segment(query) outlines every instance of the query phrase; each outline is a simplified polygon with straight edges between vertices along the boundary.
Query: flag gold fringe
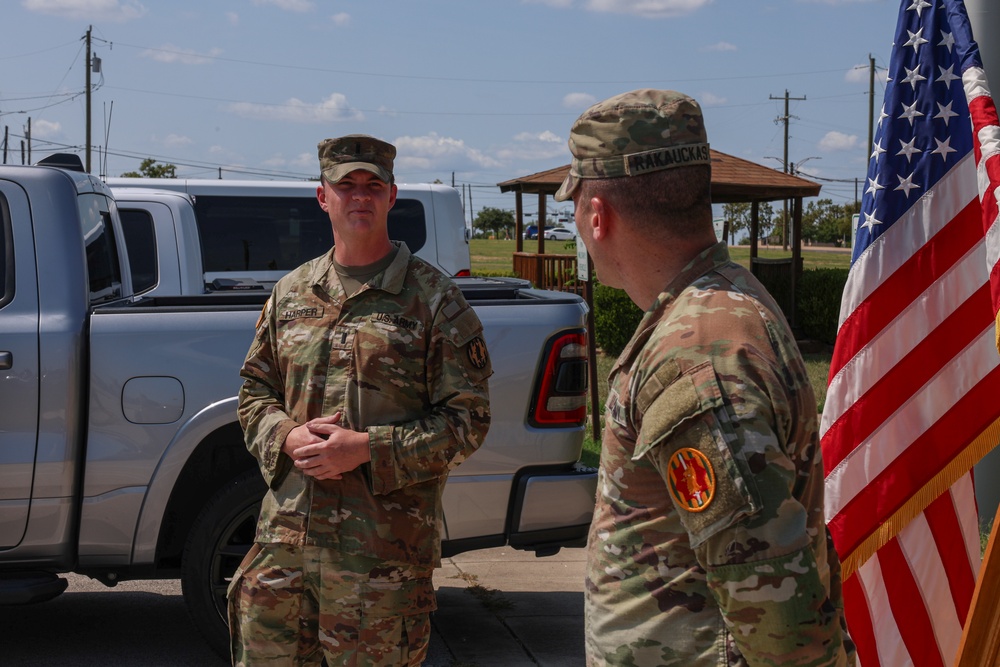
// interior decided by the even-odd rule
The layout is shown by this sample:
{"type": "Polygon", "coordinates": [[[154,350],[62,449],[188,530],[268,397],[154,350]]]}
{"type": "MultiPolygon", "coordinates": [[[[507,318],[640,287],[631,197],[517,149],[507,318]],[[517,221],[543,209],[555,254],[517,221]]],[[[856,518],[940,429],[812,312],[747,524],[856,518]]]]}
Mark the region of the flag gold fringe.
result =
{"type": "Polygon", "coordinates": [[[1000,417],[989,426],[932,479],[920,489],[901,507],[849,554],[842,558],[842,579],[846,580],[880,549],[903,530],[909,523],[923,512],[931,503],[952,486],[1000,442],[1000,417]]]}

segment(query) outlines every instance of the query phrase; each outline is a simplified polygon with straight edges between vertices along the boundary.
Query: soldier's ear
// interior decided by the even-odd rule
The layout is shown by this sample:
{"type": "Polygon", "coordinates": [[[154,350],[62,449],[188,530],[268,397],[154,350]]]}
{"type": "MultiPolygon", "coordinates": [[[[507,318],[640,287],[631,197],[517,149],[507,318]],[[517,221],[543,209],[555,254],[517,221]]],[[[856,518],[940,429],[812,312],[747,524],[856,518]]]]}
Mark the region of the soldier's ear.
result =
{"type": "Polygon", "coordinates": [[[326,211],[328,209],[326,200],[325,181],[321,181],[320,185],[317,188],[317,199],[322,210],[326,211]]]}
{"type": "Polygon", "coordinates": [[[614,221],[615,217],[613,209],[607,201],[597,195],[590,198],[589,207],[587,214],[587,223],[591,228],[591,236],[596,242],[607,241],[614,228],[614,221]]]}

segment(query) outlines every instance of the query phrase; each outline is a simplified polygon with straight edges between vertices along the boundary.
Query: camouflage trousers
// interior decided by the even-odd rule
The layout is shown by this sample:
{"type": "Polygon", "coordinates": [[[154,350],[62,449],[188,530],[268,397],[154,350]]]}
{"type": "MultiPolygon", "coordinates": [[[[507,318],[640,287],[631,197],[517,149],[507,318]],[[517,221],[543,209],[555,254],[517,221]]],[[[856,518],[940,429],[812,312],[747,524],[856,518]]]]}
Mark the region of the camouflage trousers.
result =
{"type": "Polygon", "coordinates": [[[228,590],[232,662],[239,667],[321,665],[332,667],[419,666],[426,657],[430,635],[430,614],[436,607],[432,578],[433,568],[383,563],[375,559],[343,553],[327,548],[278,544],[255,544],[236,572],[228,590]]]}

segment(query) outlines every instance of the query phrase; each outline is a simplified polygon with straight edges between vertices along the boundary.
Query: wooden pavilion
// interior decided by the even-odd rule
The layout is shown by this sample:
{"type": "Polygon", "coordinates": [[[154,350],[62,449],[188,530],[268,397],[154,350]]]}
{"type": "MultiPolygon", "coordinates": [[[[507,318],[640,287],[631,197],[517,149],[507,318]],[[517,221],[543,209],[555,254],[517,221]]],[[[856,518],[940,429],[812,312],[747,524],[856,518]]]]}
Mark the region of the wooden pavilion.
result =
{"type": "MultiPolygon", "coordinates": [[[[750,253],[752,270],[758,275],[764,271],[788,272],[790,281],[790,303],[782,304],[791,323],[795,324],[792,304],[796,303],[796,288],[802,268],[801,245],[802,202],[804,198],[818,196],[821,186],[817,183],[711,149],[712,169],[711,195],[713,203],[751,203],[750,253]],[[791,200],[791,259],[765,260],[758,258],[759,202],[791,200]]],[[[540,288],[566,289],[566,277],[576,277],[576,258],[564,255],[546,255],[544,249],[545,240],[543,234],[538,234],[537,253],[524,252],[523,195],[535,193],[538,197],[538,229],[543,231],[546,223],[547,197],[555,194],[568,173],[569,165],[498,183],[501,192],[515,192],[516,249],[513,268],[516,275],[529,279],[540,288]]]]}

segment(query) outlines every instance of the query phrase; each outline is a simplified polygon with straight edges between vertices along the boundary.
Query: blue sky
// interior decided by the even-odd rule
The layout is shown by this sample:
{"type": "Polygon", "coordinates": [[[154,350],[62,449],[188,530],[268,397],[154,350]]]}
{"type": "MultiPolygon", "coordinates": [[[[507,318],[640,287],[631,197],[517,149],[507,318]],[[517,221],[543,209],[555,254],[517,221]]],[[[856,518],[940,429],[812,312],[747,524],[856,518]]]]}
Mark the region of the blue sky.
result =
{"type": "MultiPolygon", "coordinates": [[[[639,87],[671,88],[691,94],[703,104],[710,143],[714,149],[780,169],[784,148],[784,95],[802,99],[790,102],[789,161],[822,181],[824,196],[845,204],[863,191],[867,154],[869,53],[881,69],[887,66],[899,0],[200,0],[19,0],[6,4],[0,55],[0,123],[10,132],[9,162],[20,163],[20,141],[31,118],[32,161],[57,150],[83,151],[86,124],[84,35],[90,25],[102,72],[93,75],[92,143],[107,147],[106,163],[93,153],[94,171],[113,176],[136,169],[145,156],[176,164],[180,176],[304,178],[317,174],[316,143],[326,137],[352,133],[374,134],[398,145],[397,179],[402,182],[440,181],[471,187],[473,206],[513,207],[515,198],[496,189],[496,183],[568,163],[566,140],[573,120],[591,103],[639,87]]],[[[882,99],[884,72],[879,68],[875,92],[876,115],[882,99]]]]}

